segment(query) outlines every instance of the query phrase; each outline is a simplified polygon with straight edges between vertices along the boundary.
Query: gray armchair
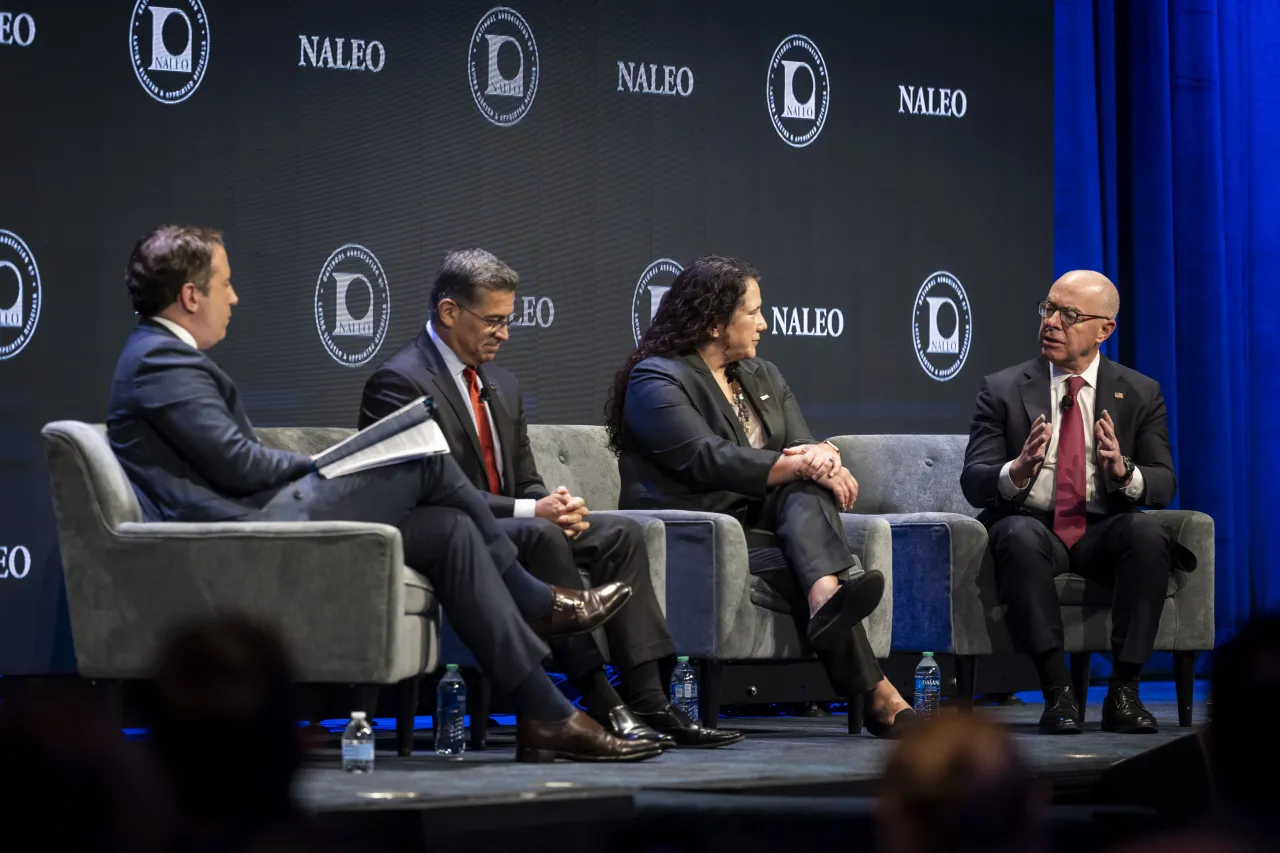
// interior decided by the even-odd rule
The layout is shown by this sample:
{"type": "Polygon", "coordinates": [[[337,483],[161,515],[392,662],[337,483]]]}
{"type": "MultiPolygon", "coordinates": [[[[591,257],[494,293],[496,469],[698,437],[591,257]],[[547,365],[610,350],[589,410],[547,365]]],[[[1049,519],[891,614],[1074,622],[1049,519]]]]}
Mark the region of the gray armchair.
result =
{"type": "MultiPolygon", "coordinates": [[[[967,435],[849,435],[832,438],[861,487],[854,511],[887,519],[892,529],[895,575],[894,650],[950,652],[956,656],[958,694],[962,703],[972,704],[977,656],[1014,651],[1004,620],[1005,609],[998,601],[985,528],[975,519],[978,511],[966,502],[959,486],[967,435]]],[[[1192,574],[1176,570],[1170,579],[1155,648],[1173,653],[1180,725],[1190,726],[1196,653],[1214,648],[1214,522],[1204,513],[1181,510],[1151,511],[1174,539],[1196,554],[1198,566],[1192,574]]],[[[1064,574],[1057,583],[1073,677],[1084,710],[1091,654],[1110,652],[1110,589],[1073,574],[1064,574]]]]}
{"type": "MultiPolygon", "coordinates": [[[[748,569],[746,540],[740,525],[728,515],[683,511],[616,510],[620,484],[616,457],[609,451],[604,427],[591,426],[530,425],[529,436],[541,475],[550,487],[562,485],[585,498],[594,511],[618,512],[653,524],[660,521],[664,536],[664,577],[654,574],[654,588],[665,591],[665,612],[679,652],[702,661],[703,678],[700,687],[701,714],[706,725],[716,725],[723,688],[723,669],[726,662],[799,661],[814,659],[790,610],[798,592],[791,577],[754,577],[748,569]]],[[[842,516],[849,547],[867,569],[879,569],[886,577],[885,599],[864,625],[876,656],[887,658],[892,625],[894,592],[890,526],[881,519],[846,514],[842,516]]],[[[860,713],[850,713],[850,727],[860,727],[860,713]]],[[[650,554],[655,555],[655,539],[649,538],[650,554]]],[[[836,696],[810,695],[818,701],[836,696]]]]}
{"type": "MultiPolygon", "coordinates": [[[[103,425],[57,420],[43,429],[77,667],[83,677],[114,682],[147,677],[164,632],[182,621],[232,610],[259,618],[280,632],[303,682],[361,685],[361,702],[372,705],[378,685],[401,684],[396,727],[402,755],[411,748],[419,676],[436,668],[438,639],[437,608],[434,592],[425,578],[404,565],[399,531],[390,525],[347,522],[145,523],[132,487],[107,442],[103,425]]],[[[296,429],[259,431],[265,443],[311,453],[351,431],[296,429]]]]}

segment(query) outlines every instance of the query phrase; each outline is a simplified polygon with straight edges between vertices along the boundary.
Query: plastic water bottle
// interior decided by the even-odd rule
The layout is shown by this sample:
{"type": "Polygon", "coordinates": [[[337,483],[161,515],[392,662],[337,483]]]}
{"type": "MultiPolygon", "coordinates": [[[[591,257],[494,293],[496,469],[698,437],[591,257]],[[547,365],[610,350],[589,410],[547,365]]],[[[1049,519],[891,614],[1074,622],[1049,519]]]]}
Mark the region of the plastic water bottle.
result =
{"type": "Polygon", "coordinates": [[[694,721],[699,721],[699,694],[696,674],[687,656],[679,656],[677,665],[673,673],[670,686],[671,704],[681,709],[694,721]]]}
{"type": "Polygon", "coordinates": [[[464,680],[458,672],[458,665],[448,663],[446,675],[438,682],[434,726],[435,750],[438,755],[459,756],[465,751],[467,734],[465,725],[466,705],[466,688],[464,680]]]}
{"type": "Polygon", "coordinates": [[[366,713],[362,711],[354,711],[341,739],[342,763],[343,771],[360,774],[372,773],[374,769],[374,759],[375,741],[373,731],[366,719],[366,713]]]}
{"type": "Polygon", "coordinates": [[[940,669],[931,651],[925,651],[915,671],[914,678],[914,710],[918,716],[925,719],[937,716],[939,708],[941,684],[941,676],[940,669]]]}

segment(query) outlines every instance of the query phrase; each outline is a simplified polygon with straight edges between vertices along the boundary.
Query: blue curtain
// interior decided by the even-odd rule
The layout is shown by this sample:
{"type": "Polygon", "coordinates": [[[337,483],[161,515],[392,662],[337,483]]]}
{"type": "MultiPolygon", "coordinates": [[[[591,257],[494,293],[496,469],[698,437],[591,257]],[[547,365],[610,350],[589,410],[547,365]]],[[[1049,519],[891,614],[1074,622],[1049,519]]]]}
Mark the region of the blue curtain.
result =
{"type": "Polygon", "coordinates": [[[1204,511],[1216,519],[1216,620],[1219,643],[1253,615],[1280,607],[1280,519],[1272,518],[1270,485],[1280,484],[1280,452],[1267,438],[1269,426],[1280,425],[1280,382],[1271,361],[1280,351],[1280,36],[1280,0],[1057,0],[1055,16],[1055,275],[1077,267],[1101,270],[1116,282],[1122,294],[1122,312],[1106,353],[1160,381],[1169,412],[1170,435],[1179,483],[1177,507],[1204,511]]]}

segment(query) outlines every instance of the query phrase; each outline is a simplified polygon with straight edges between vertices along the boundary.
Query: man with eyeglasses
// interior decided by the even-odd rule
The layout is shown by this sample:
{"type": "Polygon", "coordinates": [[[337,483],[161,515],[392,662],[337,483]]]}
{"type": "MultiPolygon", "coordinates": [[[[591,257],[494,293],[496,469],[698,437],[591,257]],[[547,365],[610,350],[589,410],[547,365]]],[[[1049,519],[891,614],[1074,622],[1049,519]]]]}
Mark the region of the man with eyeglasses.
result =
{"type": "Polygon", "coordinates": [[[1099,354],[1099,347],[1114,331],[1120,296],[1112,281],[1094,271],[1071,271],[1057,280],[1040,306],[1039,357],[985,377],[977,398],[960,484],[987,529],[1000,601],[1007,606],[1007,623],[1017,649],[1034,659],[1046,704],[1038,728],[1047,735],[1081,732],[1080,708],[1065,662],[1063,629],[1055,578],[1068,572],[1112,588],[1113,670],[1102,712],[1102,729],[1125,733],[1155,732],[1157,720],[1139,701],[1140,671],[1152,652],[1172,568],[1194,569],[1194,555],[1171,541],[1157,521],[1139,509],[1165,507],[1177,489],[1166,424],[1166,409],[1158,382],[1099,354]]]}
{"type": "Polygon", "coordinates": [[[588,634],[551,642],[552,654],[583,697],[588,713],[614,735],[672,746],[718,746],[742,740],[741,733],[703,728],[669,703],[657,662],[674,654],[675,647],[653,589],[642,530],[635,521],[618,515],[590,515],[584,500],[562,487],[549,491],[538,473],[529,440],[519,386],[514,375],[491,363],[507,338],[519,277],[514,270],[486,250],[470,249],[447,253],[433,285],[431,318],[417,337],[382,364],[366,383],[359,418],[361,428],[426,393],[437,401],[436,418],[460,467],[485,499],[504,532],[515,543],[520,561],[540,580],[559,587],[580,587],[579,567],[586,570],[597,584],[620,582],[632,588],[632,599],[605,627],[614,664],[619,668],[625,703],[609,682],[600,650],[588,634]]]}

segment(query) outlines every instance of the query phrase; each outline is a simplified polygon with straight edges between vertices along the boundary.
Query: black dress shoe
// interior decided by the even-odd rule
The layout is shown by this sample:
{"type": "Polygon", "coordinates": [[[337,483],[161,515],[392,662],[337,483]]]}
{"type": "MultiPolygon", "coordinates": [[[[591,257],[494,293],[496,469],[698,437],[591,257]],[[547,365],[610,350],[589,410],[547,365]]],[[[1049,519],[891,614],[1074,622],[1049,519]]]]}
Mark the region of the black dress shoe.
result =
{"type": "Polygon", "coordinates": [[[548,763],[560,759],[591,762],[637,761],[658,757],[663,750],[652,741],[622,739],[608,732],[598,723],[582,712],[575,712],[569,719],[554,722],[521,720],[517,723],[516,742],[516,761],[524,763],[548,763]]]}
{"type": "Polygon", "coordinates": [[[1111,685],[1103,704],[1101,718],[1101,727],[1103,731],[1122,733],[1154,733],[1158,731],[1157,720],[1140,702],[1137,687],[1111,685]]]}
{"type": "Polygon", "coordinates": [[[608,732],[620,738],[626,739],[652,741],[664,749],[672,748],[677,744],[671,735],[657,731],[637,717],[631,709],[624,704],[611,709],[603,718],[592,715],[608,732]]]}
{"type": "Polygon", "coordinates": [[[644,713],[636,712],[636,716],[656,730],[672,737],[678,746],[693,748],[713,748],[740,742],[745,736],[742,732],[736,731],[705,728],[693,720],[681,709],[673,705],[668,705],[663,711],[652,713],[644,713]]]}
{"type": "Polygon", "coordinates": [[[864,717],[864,726],[870,734],[877,738],[892,739],[899,739],[907,731],[921,722],[921,718],[910,708],[904,708],[897,712],[892,723],[883,723],[868,711],[864,717]]]}
{"type": "Polygon", "coordinates": [[[553,596],[553,606],[547,614],[527,619],[528,624],[543,640],[587,633],[608,621],[631,598],[632,590],[630,585],[615,582],[585,590],[579,590],[550,586],[553,596]]]}
{"type": "Polygon", "coordinates": [[[1039,731],[1043,734],[1081,734],[1081,716],[1074,689],[1071,685],[1051,687],[1045,693],[1045,708],[1039,723],[1039,731]]]}
{"type": "Polygon", "coordinates": [[[840,586],[809,620],[807,630],[810,646],[816,650],[830,650],[840,641],[841,637],[873,612],[880,602],[883,595],[885,582],[881,571],[868,570],[852,578],[840,586]]]}

